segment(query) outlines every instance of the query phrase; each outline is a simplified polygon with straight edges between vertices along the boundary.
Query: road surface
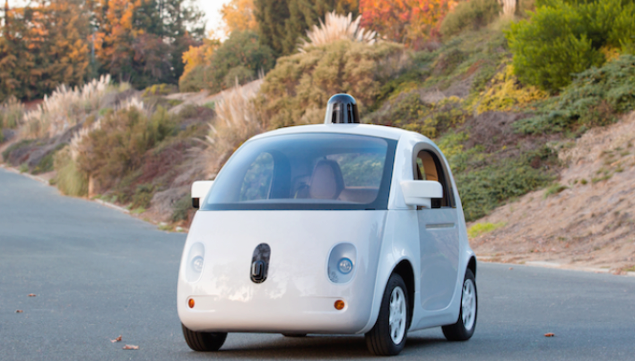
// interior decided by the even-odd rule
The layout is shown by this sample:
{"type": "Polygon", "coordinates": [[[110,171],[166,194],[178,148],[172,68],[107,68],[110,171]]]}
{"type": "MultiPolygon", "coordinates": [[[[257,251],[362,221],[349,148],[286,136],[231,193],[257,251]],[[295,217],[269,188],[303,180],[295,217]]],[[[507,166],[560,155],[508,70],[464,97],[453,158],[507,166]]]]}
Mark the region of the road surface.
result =
{"type": "MultiPolygon", "coordinates": [[[[220,353],[204,354],[191,352],[183,340],[176,310],[176,286],[179,261],[186,234],[160,232],[152,225],[92,202],[59,195],[58,190],[0,168],[0,360],[186,360],[239,359],[243,360],[370,358],[362,336],[313,336],[289,339],[277,334],[230,334],[220,353]],[[139,345],[139,351],[121,350],[124,344],[139,345]],[[123,342],[110,343],[119,335],[123,336],[123,342]]],[[[477,274],[480,304],[476,332],[471,341],[460,343],[446,342],[439,328],[411,333],[399,359],[412,360],[635,360],[635,278],[609,275],[521,266],[480,263],[477,274]],[[546,332],[554,332],[555,338],[543,337],[546,332]]]]}

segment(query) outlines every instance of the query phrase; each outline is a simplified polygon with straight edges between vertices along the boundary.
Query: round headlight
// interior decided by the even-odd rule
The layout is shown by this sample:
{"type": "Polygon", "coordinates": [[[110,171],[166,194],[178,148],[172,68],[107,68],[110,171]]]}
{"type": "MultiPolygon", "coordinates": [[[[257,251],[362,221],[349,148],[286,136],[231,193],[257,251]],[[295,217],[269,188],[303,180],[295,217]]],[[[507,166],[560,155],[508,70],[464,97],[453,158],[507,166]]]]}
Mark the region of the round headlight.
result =
{"type": "Polygon", "coordinates": [[[351,260],[347,258],[343,258],[339,260],[338,265],[338,270],[343,274],[347,274],[351,272],[353,268],[353,265],[351,260]]]}
{"type": "Polygon", "coordinates": [[[203,257],[199,256],[197,256],[193,258],[191,262],[192,268],[195,272],[199,273],[202,271],[203,267],[204,261],[203,257]]]}

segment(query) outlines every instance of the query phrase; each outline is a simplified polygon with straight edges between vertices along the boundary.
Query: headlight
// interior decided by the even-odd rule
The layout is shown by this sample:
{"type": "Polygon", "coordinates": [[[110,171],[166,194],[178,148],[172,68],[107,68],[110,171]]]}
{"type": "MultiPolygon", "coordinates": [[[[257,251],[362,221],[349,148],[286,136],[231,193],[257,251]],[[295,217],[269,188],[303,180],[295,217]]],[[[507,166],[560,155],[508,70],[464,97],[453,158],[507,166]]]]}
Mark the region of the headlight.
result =
{"type": "Polygon", "coordinates": [[[342,243],[337,245],[331,250],[328,261],[327,274],[332,283],[345,283],[349,281],[353,278],[356,259],[356,250],[355,246],[349,243],[342,243]]]}
{"type": "Polygon", "coordinates": [[[353,267],[352,261],[350,259],[346,258],[341,258],[338,264],[338,268],[341,273],[347,275],[345,274],[349,274],[352,271],[353,267]]]}
{"type": "Polygon", "coordinates": [[[201,275],[204,267],[205,261],[205,249],[202,243],[196,243],[191,246],[188,255],[185,261],[186,262],[185,277],[188,282],[197,282],[201,275]]]}
{"type": "Polygon", "coordinates": [[[200,273],[202,270],[204,261],[203,257],[199,256],[196,256],[196,257],[192,259],[191,265],[194,271],[198,273],[200,273]]]}

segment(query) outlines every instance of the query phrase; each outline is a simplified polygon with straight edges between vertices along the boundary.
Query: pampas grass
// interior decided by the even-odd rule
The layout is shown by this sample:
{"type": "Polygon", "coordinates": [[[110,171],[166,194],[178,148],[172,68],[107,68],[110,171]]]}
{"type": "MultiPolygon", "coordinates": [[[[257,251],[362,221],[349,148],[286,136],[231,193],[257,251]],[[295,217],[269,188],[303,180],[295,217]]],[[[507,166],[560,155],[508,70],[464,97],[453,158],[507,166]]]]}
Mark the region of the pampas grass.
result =
{"type": "Polygon", "coordinates": [[[0,129],[5,128],[14,129],[21,125],[25,110],[21,102],[17,100],[14,96],[10,96],[4,103],[0,105],[0,129]]]}
{"type": "Polygon", "coordinates": [[[207,155],[208,174],[213,178],[228,158],[240,145],[251,137],[264,131],[266,127],[262,122],[262,118],[253,101],[263,81],[262,79],[241,86],[237,86],[221,93],[222,99],[216,105],[217,116],[215,122],[209,124],[210,130],[206,138],[209,145],[207,155]]]}
{"type": "Polygon", "coordinates": [[[80,122],[87,114],[100,108],[107,94],[124,91],[129,88],[129,84],[123,84],[116,86],[111,85],[111,79],[110,74],[92,81],[80,87],[71,88],[64,85],[59,86],[50,96],[45,96],[43,103],[35,110],[29,112],[24,115],[24,125],[21,137],[27,139],[51,137],[61,133],[69,127],[73,126],[80,122]]]}
{"type": "Polygon", "coordinates": [[[375,44],[376,32],[370,32],[359,26],[362,17],[360,15],[353,21],[351,12],[346,16],[333,13],[326,13],[325,22],[320,21],[320,26],[314,25],[312,29],[306,32],[310,42],[302,39],[302,43],[299,48],[299,52],[305,52],[308,47],[315,46],[321,46],[329,44],[339,40],[347,39],[353,41],[366,43],[370,45],[375,44]]]}

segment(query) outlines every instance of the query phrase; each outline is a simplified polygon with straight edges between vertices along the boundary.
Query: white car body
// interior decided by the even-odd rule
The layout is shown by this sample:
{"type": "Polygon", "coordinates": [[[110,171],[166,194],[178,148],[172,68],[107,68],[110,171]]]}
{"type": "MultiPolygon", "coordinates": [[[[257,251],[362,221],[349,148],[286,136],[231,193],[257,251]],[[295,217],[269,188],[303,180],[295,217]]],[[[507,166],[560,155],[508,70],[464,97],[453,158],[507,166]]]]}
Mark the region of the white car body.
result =
{"type": "MultiPolygon", "coordinates": [[[[396,141],[393,165],[386,210],[199,210],[194,217],[184,248],[178,281],[177,303],[179,319],[187,329],[202,332],[253,332],[343,334],[364,334],[373,328],[378,317],[381,301],[389,278],[396,270],[401,273],[410,293],[411,320],[408,324],[411,331],[437,326],[454,324],[459,317],[464,276],[468,267],[476,274],[476,258],[469,245],[460,198],[449,166],[441,151],[431,140],[420,134],[390,127],[355,124],[327,124],[285,128],[256,136],[242,146],[261,139],[299,134],[348,134],[382,138],[396,141]],[[417,193],[416,187],[430,188],[430,185],[411,183],[417,178],[415,164],[417,155],[423,149],[437,156],[447,176],[447,186],[453,205],[441,208],[430,208],[430,199],[417,200],[403,191],[417,193]],[[352,257],[354,266],[345,283],[334,283],[329,277],[328,264],[332,250],[343,243],[352,245],[342,251],[352,257]],[[270,258],[265,282],[256,283],[249,278],[255,248],[263,242],[270,246],[270,258]],[[188,268],[197,254],[205,260],[199,276],[188,268]],[[346,306],[340,310],[333,307],[336,300],[343,300],[346,306]],[[192,309],[189,304],[190,298],[196,302],[192,309]]],[[[227,176],[223,168],[217,179],[227,176]]],[[[214,192],[217,181],[211,187],[210,194],[214,192]]]]}

